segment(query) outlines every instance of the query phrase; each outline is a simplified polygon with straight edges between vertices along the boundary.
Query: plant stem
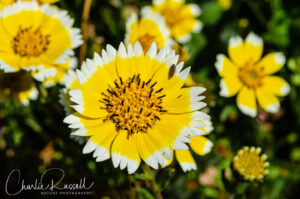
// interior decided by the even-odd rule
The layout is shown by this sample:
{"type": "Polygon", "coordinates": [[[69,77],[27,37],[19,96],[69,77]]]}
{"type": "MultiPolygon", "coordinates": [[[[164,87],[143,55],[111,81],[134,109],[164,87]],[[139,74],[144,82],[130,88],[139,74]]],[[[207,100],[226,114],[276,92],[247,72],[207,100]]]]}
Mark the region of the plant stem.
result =
{"type": "Polygon", "coordinates": [[[163,197],[161,193],[160,194],[158,186],[155,180],[155,176],[153,174],[151,170],[147,164],[143,164],[142,168],[144,172],[152,177],[152,180],[151,178],[150,183],[152,191],[157,199],[163,199],[163,197]]]}
{"type": "Polygon", "coordinates": [[[83,43],[80,49],[80,65],[84,60],[86,55],[87,47],[88,33],[89,17],[92,1],[93,0],[85,0],[84,3],[82,17],[81,27],[83,39],[83,43]]]}

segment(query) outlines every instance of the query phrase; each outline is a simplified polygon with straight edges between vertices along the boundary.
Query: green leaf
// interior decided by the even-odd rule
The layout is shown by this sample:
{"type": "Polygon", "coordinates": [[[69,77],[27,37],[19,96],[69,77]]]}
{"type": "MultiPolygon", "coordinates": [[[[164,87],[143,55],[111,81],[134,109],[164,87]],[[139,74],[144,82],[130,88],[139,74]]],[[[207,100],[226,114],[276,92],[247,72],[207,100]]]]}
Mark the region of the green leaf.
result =
{"type": "Polygon", "coordinates": [[[202,11],[202,16],[201,14],[200,19],[204,24],[208,25],[212,25],[214,24],[220,19],[223,12],[221,7],[219,6],[217,2],[213,1],[209,1],[211,2],[204,3],[201,7],[202,11]]]}

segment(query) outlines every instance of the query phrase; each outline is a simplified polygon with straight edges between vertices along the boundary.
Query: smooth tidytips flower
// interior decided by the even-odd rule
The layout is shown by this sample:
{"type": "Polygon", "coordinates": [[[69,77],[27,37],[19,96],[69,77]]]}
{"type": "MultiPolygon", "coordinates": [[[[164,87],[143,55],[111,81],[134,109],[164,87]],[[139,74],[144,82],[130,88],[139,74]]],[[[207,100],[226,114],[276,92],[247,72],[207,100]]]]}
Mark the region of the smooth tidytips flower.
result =
{"type": "MultiPolygon", "coordinates": [[[[204,113],[200,113],[203,114],[203,118],[202,122],[206,125],[204,127],[199,128],[203,131],[203,135],[191,137],[190,139],[191,141],[189,144],[190,148],[198,155],[202,156],[210,152],[213,146],[213,144],[208,138],[204,137],[204,135],[208,135],[213,129],[212,123],[209,116],[204,113]]],[[[198,169],[195,161],[190,150],[175,150],[175,156],[183,171],[185,172],[198,169]]],[[[173,161],[170,161],[166,160],[166,166],[168,165],[173,161]]]]}
{"type": "Polygon", "coordinates": [[[83,149],[83,153],[92,153],[98,162],[111,158],[114,166],[123,169],[127,168],[129,173],[135,172],[142,159],[154,169],[165,163],[164,157],[170,160],[172,158],[171,149],[178,150],[187,150],[190,139],[187,137],[202,135],[204,131],[199,128],[204,126],[202,112],[198,111],[207,104],[201,102],[204,96],[198,96],[206,90],[202,87],[182,88],[190,71],[190,67],[183,70],[183,62],[177,64],[178,57],[174,51],[168,52],[166,48],[162,48],[157,54],[157,43],[153,43],[146,54],[138,41],[133,47],[130,43],[127,48],[121,43],[117,52],[110,44],[103,52],[101,57],[95,53],[93,60],[87,60],[82,66],[81,70],[76,71],[80,85],[80,89],[70,90],[71,101],[75,103],[73,107],[77,112],[65,118],[64,122],[68,123],[70,128],[78,129],[71,135],[82,136],[90,136],[89,140],[83,149]]]}
{"type": "Polygon", "coordinates": [[[153,0],[153,6],[147,6],[142,9],[142,13],[145,17],[151,13],[158,13],[164,17],[167,25],[171,32],[171,36],[177,40],[184,43],[190,40],[192,32],[196,33],[200,32],[202,27],[202,23],[196,18],[201,14],[200,8],[195,4],[185,4],[185,0],[153,0]]]}
{"type": "Polygon", "coordinates": [[[149,49],[150,47],[153,42],[156,42],[158,49],[158,50],[166,46],[171,48],[171,46],[173,42],[170,38],[170,33],[164,21],[163,17],[158,14],[150,14],[139,19],[138,18],[136,14],[132,14],[128,19],[126,23],[126,30],[125,41],[126,45],[139,41],[143,48],[145,54],[149,49]]]}
{"type": "Polygon", "coordinates": [[[11,101],[18,103],[20,103],[26,106],[29,105],[29,100],[36,100],[38,96],[38,90],[35,86],[34,82],[30,73],[22,70],[22,71],[11,73],[4,73],[0,71],[0,101],[4,102],[11,101]]]}
{"type": "Polygon", "coordinates": [[[244,147],[243,149],[239,150],[237,154],[234,158],[233,161],[233,165],[236,170],[243,176],[245,180],[251,180],[249,181],[256,180],[262,180],[265,175],[269,173],[267,169],[268,165],[269,167],[269,162],[266,162],[267,157],[265,154],[261,155],[260,156],[261,150],[261,148],[257,147],[258,148],[253,147],[249,148],[250,147],[244,147]]]}
{"type": "Polygon", "coordinates": [[[290,90],[288,83],[284,79],[271,75],[280,70],[285,63],[285,56],[281,53],[270,53],[261,59],[263,48],[263,40],[255,34],[250,33],[244,42],[241,37],[234,37],[229,40],[229,60],[225,55],[221,54],[217,55],[217,61],[215,65],[219,74],[222,78],[220,85],[221,88],[220,95],[226,97],[230,97],[237,94],[237,102],[238,106],[243,113],[253,117],[257,116],[257,106],[256,99],[261,107],[268,112],[275,113],[279,110],[280,106],[279,99],[275,96],[286,96],[290,90]]]}
{"type": "Polygon", "coordinates": [[[19,71],[20,69],[37,71],[41,71],[43,75],[42,75],[36,80],[43,81],[43,77],[55,76],[56,72],[56,65],[59,64],[65,63],[70,56],[74,54],[73,49],[79,46],[82,42],[80,30],[76,28],[72,28],[74,20],[69,17],[66,11],[64,11],[51,7],[47,4],[41,5],[34,1],[30,2],[25,2],[19,1],[10,6],[5,7],[0,13],[0,18],[1,22],[0,31],[1,38],[0,39],[1,44],[0,49],[0,68],[7,72],[19,71]]]}

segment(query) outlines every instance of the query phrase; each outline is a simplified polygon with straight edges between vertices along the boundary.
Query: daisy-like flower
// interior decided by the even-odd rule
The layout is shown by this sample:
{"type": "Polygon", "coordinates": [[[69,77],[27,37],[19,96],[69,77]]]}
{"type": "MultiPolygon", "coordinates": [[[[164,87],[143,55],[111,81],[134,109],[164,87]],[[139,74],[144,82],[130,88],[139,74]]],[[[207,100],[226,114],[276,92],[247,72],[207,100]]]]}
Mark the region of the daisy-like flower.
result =
{"type": "Polygon", "coordinates": [[[244,147],[243,149],[239,150],[237,154],[234,158],[233,161],[233,165],[235,169],[236,170],[242,175],[245,180],[251,180],[249,181],[258,180],[262,180],[264,176],[268,174],[270,170],[267,170],[268,165],[269,167],[269,162],[266,162],[267,157],[265,154],[261,155],[260,156],[261,150],[261,148],[257,147],[258,148],[253,147],[249,148],[250,147],[244,147]]]}
{"type": "MultiPolygon", "coordinates": [[[[207,138],[203,135],[208,135],[213,129],[212,123],[209,116],[205,114],[204,113],[203,118],[205,118],[202,122],[206,125],[204,126],[199,129],[203,130],[204,134],[200,136],[190,137],[191,142],[189,144],[190,148],[198,155],[202,156],[210,152],[212,147],[213,147],[213,143],[207,138]]],[[[183,171],[185,172],[198,169],[195,161],[190,150],[175,150],[175,156],[183,171]]]]}
{"type": "Polygon", "coordinates": [[[77,112],[66,117],[64,121],[71,128],[78,129],[71,135],[82,136],[90,136],[89,140],[83,149],[83,153],[92,153],[98,163],[111,157],[114,167],[126,168],[130,174],[136,171],[142,159],[153,168],[157,169],[159,164],[164,165],[164,157],[170,160],[172,158],[171,149],[178,150],[187,150],[190,136],[202,135],[204,131],[199,128],[204,126],[202,112],[198,111],[207,104],[201,102],[204,96],[198,96],[206,90],[202,87],[182,88],[189,74],[190,67],[183,70],[183,62],[177,64],[178,58],[174,51],[168,52],[167,48],[163,48],[157,53],[156,43],[152,44],[146,55],[140,43],[136,41],[134,48],[130,43],[127,48],[121,43],[117,52],[110,44],[103,52],[101,57],[95,53],[93,61],[88,59],[81,69],[76,71],[81,88],[70,91],[71,101],[75,103],[73,107],[77,112]]]}
{"type": "Polygon", "coordinates": [[[149,49],[150,47],[153,42],[156,42],[158,49],[158,50],[166,46],[171,48],[173,42],[170,38],[170,33],[167,27],[163,18],[163,17],[158,14],[150,14],[139,19],[138,18],[136,14],[132,14],[128,19],[126,23],[126,30],[125,41],[126,45],[139,41],[143,48],[145,54],[149,49]]]}
{"type": "Polygon", "coordinates": [[[12,5],[13,3],[19,1],[23,1],[25,2],[28,1],[26,2],[31,1],[36,1],[40,4],[46,3],[50,3],[49,4],[58,2],[60,0],[0,0],[0,10],[4,8],[6,6],[12,5]]]}
{"type": "Polygon", "coordinates": [[[164,17],[167,25],[171,32],[171,36],[177,40],[183,43],[189,41],[191,37],[192,32],[196,33],[200,32],[202,27],[202,23],[196,18],[201,14],[200,8],[195,4],[185,4],[185,0],[153,0],[153,6],[145,6],[142,10],[142,14],[146,16],[151,13],[158,13],[164,17]]]}
{"type": "Polygon", "coordinates": [[[26,106],[29,105],[29,100],[36,100],[38,96],[38,91],[36,87],[35,86],[34,82],[30,73],[22,70],[22,71],[11,73],[6,73],[0,72],[0,99],[2,102],[13,101],[17,103],[21,103],[26,106]]]}
{"type": "MultiPolygon", "coordinates": [[[[43,84],[45,87],[49,87],[53,86],[58,83],[61,84],[63,84],[63,81],[67,75],[67,72],[72,69],[75,69],[77,65],[77,60],[75,57],[71,57],[66,60],[66,63],[58,64],[56,67],[57,71],[55,76],[53,77],[46,78],[43,82],[43,84]]],[[[34,75],[34,78],[37,79],[42,78],[42,76],[41,77],[35,76],[37,75],[43,75],[40,73],[36,73],[38,74],[34,75]]]]}
{"type": "Polygon", "coordinates": [[[56,68],[57,64],[65,63],[67,58],[74,54],[73,49],[79,46],[82,42],[79,28],[72,28],[74,20],[69,17],[66,11],[64,11],[51,7],[48,4],[40,5],[35,1],[29,2],[18,1],[12,5],[4,8],[0,13],[0,18],[1,22],[0,31],[1,38],[0,39],[1,44],[0,49],[0,68],[7,72],[13,72],[18,71],[21,69],[27,70],[40,71],[46,77],[56,75],[56,68]]]}
{"type": "Polygon", "coordinates": [[[222,78],[220,85],[221,88],[220,95],[226,97],[230,97],[237,94],[237,105],[243,113],[253,117],[257,116],[257,107],[256,98],[259,104],[266,112],[275,113],[280,109],[280,104],[277,96],[286,96],[290,90],[288,83],[284,79],[271,75],[280,70],[285,63],[285,56],[281,53],[270,53],[261,59],[263,48],[263,40],[251,32],[244,41],[239,37],[234,37],[229,40],[229,48],[228,50],[230,59],[221,54],[217,55],[217,61],[215,65],[219,74],[222,78]]]}

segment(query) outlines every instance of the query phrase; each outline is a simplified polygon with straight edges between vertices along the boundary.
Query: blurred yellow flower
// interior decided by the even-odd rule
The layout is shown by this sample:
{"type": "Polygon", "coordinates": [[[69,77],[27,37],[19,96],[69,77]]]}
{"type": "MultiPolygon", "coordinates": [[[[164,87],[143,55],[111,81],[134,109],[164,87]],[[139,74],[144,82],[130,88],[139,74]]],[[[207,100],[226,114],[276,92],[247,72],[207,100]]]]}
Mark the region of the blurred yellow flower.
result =
{"type": "Polygon", "coordinates": [[[243,113],[253,117],[257,116],[257,106],[256,99],[261,107],[268,112],[275,113],[279,110],[280,104],[277,96],[286,96],[290,90],[288,83],[282,78],[270,75],[281,69],[285,63],[285,56],[281,53],[270,53],[261,59],[263,48],[263,40],[255,34],[250,33],[244,42],[241,37],[234,37],[229,40],[229,49],[228,49],[230,60],[225,55],[221,54],[217,55],[217,60],[215,65],[219,74],[222,78],[220,84],[221,92],[220,90],[220,95],[226,97],[230,97],[237,94],[237,104],[239,108],[243,113]]]}
{"type": "MultiPolygon", "coordinates": [[[[19,1],[17,0],[0,0],[0,10],[4,8],[3,7],[11,5],[15,2],[19,1]]],[[[60,0],[18,0],[21,1],[27,2],[31,1],[35,1],[39,3],[39,4],[48,3],[49,3],[49,4],[58,2],[60,0]]]]}
{"type": "Polygon", "coordinates": [[[163,19],[160,15],[156,14],[151,14],[144,17],[142,17],[139,21],[136,14],[132,14],[128,19],[126,23],[126,29],[125,42],[128,47],[129,43],[133,44],[138,41],[140,42],[143,48],[145,54],[147,52],[153,42],[156,42],[158,49],[158,50],[166,46],[171,47],[172,44],[172,40],[170,38],[170,33],[163,19]]]}
{"type": "Polygon", "coordinates": [[[249,148],[250,147],[244,147],[243,149],[239,150],[237,154],[233,159],[233,165],[236,170],[243,176],[245,180],[249,180],[251,181],[264,179],[262,178],[270,172],[267,169],[268,165],[269,167],[269,162],[266,162],[267,157],[265,154],[261,155],[260,156],[261,148],[257,147],[257,148],[253,147],[249,148]]]}
{"type": "Polygon", "coordinates": [[[196,33],[200,32],[201,28],[202,28],[202,24],[197,18],[201,13],[199,6],[195,4],[185,4],[185,0],[153,0],[153,6],[147,6],[142,9],[142,14],[146,16],[152,13],[158,13],[163,16],[167,25],[171,32],[171,36],[182,43],[187,42],[190,38],[192,32],[196,33]]]}
{"type": "Polygon", "coordinates": [[[9,101],[13,101],[17,103],[21,103],[26,106],[29,105],[29,99],[33,100],[37,99],[38,95],[38,91],[36,87],[35,86],[34,82],[30,73],[22,70],[22,71],[11,73],[6,73],[0,72],[0,101],[5,102],[9,101]]]}
{"type": "Polygon", "coordinates": [[[65,63],[67,59],[74,54],[73,49],[81,45],[82,41],[80,33],[80,29],[72,27],[74,22],[67,14],[67,12],[51,7],[47,4],[40,6],[34,1],[30,2],[26,2],[18,1],[12,5],[4,8],[0,17],[2,24],[0,27],[0,44],[0,69],[2,69],[6,72],[14,72],[23,69],[30,71],[39,71],[39,75],[37,75],[37,80],[43,81],[45,77],[55,76],[57,70],[56,66],[59,64],[65,63]]]}
{"type": "Polygon", "coordinates": [[[231,8],[232,4],[232,0],[218,0],[218,3],[223,10],[229,10],[231,8]]]}
{"type": "Polygon", "coordinates": [[[72,106],[76,112],[66,117],[64,121],[70,128],[78,129],[71,134],[77,136],[88,136],[89,140],[83,149],[83,153],[92,153],[98,163],[112,157],[114,167],[126,168],[130,174],[136,171],[142,159],[155,170],[165,162],[164,158],[172,159],[171,149],[178,150],[187,150],[190,136],[202,135],[204,131],[197,127],[203,127],[203,114],[198,110],[207,105],[202,102],[203,96],[199,96],[205,91],[205,88],[199,87],[182,88],[190,71],[190,67],[183,70],[183,62],[177,64],[178,57],[163,47],[158,53],[156,43],[152,43],[146,55],[140,43],[136,42],[134,46],[130,43],[127,48],[121,43],[117,52],[112,46],[108,45],[106,50],[102,50],[102,56],[95,54],[93,60],[88,60],[76,73],[80,85],[80,89],[74,89],[69,91],[71,101],[77,104],[72,106]]]}

